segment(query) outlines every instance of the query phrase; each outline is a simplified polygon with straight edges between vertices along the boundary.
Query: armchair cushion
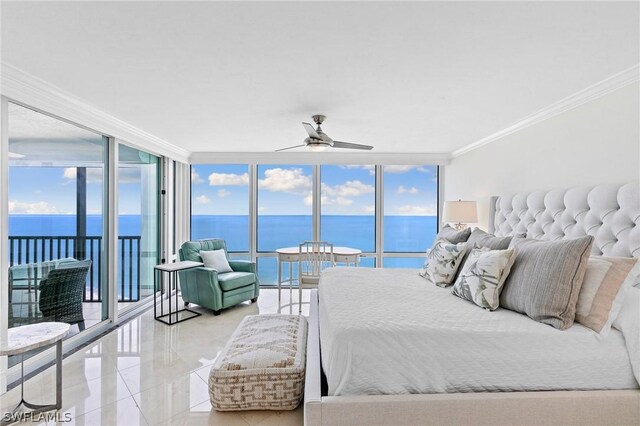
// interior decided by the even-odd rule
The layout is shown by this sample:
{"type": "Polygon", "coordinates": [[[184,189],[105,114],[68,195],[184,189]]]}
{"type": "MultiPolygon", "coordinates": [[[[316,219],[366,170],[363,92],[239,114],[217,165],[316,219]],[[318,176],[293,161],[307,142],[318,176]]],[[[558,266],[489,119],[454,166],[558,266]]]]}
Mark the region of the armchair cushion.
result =
{"type": "Polygon", "coordinates": [[[218,274],[218,281],[220,286],[224,291],[228,291],[236,289],[242,287],[254,284],[256,281],[256,277],[254,273],[242,272],[230,272],[228,273],[218,274]]]}

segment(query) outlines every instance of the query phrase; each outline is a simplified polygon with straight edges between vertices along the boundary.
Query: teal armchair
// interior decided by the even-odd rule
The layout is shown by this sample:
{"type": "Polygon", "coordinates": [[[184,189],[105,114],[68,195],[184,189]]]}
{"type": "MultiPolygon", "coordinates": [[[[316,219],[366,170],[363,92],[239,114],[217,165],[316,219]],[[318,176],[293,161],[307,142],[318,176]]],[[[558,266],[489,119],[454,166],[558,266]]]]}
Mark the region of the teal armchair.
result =
{"type": "MultiPolygon", "coordinates": [[[[186,305],[193,303],[213,310],[214,315],[219,315],[221,310],[249,300],[253,303],[257,301],[259,294],[259,280],[257,274],[255,262],[240,260],[228,260],[233,272],[219,274],[215,269],[200,267],[178,272],[183,299],[186,305]]],[[[223,239],[209,239],[205,240],[184,242],[179,251],[180,261],[189,261],[203,262],[199,253],[202,249],[206,251],[224,249],[228,256],[226,244],[223,239]]]]}

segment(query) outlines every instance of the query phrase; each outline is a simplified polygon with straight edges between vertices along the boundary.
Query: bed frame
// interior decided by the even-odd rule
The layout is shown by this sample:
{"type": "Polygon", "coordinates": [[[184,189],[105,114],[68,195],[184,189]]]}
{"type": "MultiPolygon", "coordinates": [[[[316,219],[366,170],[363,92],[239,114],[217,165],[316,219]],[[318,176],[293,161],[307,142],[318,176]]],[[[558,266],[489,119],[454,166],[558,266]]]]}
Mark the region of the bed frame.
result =
{"type": "MultiPolygon", "coordinates": [[[[304,404],[304,421],[307,426],[326,425],[523,425],[531,424],[546,425],[640,425],[640,390],[567,391],[511,392],[392,395],[323,396],[317,290],[313,290],[311,295],[304,404]]],[[[593,254],[632,257],[640,257],[640,184],[633,183],[622,185],[608,185],[522,194],[508,197],[492,197],[489,230],[500,236],[521,234],[540,239],[572,238],[588,234],[594,236],[593,254]]]]}

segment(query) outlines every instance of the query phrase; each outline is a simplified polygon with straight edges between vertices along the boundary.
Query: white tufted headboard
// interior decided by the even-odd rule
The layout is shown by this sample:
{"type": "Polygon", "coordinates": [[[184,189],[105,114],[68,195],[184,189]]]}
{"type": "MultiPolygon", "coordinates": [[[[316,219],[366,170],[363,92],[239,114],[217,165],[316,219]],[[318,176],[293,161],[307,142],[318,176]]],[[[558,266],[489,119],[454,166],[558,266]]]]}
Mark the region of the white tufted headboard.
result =
{"type": "Polygon", "coordinates": [[[591,235],[595,237],[591,254],[598,255],[632,257],[640,257],[640,183],[629,183],[622,185],[616,184],[600,185],[593,187],[579,187],[567,189],[521,193],[510,196],[492,197],[490,204],[489,231],[498,236],[522,234],[529,238],[553,240],[591,235]]]}

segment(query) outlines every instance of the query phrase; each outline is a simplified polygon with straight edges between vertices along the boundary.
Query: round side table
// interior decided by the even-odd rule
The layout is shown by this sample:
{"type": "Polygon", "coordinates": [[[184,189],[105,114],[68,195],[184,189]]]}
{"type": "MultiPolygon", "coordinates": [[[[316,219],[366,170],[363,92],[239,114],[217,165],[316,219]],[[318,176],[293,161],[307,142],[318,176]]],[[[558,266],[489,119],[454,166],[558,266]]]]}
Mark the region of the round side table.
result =
{"type": "Polygon", "coordinates": [[[32,413],[37,413],[61,409],[62,405],[62,338],[68,334],[70,327],[68,323],[52,322],[41,323],[12,328],[7,331],[7,342],[0,342],[0,355],[21,355],[21,400],[11,413],[14,414],[1,422],[2,426],[13,423],[19,420],[19,417],[15,415],[22,405],[33,410],[32,413]],[[27,402],[24,398],[24,353],[30,350],[51,345],[56,344],[56,404],[40,405],[34,404],[27,402]]]}

